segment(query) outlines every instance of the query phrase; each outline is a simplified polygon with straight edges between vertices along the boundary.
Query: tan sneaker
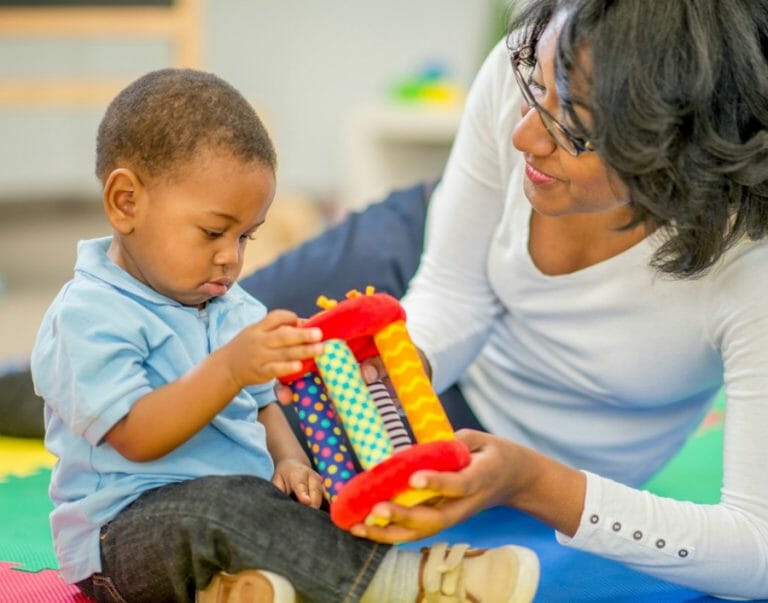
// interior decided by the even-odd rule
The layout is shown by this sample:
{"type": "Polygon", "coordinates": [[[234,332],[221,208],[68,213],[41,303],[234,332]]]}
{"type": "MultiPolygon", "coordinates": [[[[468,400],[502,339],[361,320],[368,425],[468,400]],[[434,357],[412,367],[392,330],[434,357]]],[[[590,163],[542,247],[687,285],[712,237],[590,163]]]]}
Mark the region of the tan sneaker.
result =
{"type": "Polygon", "coordinates": [[[446,543],[438,543],[429,548],[423,548],[420,572],[420,588],[417,603],[441,603],[456,602],[487,603],[529,603],[534,597],[539,582],[539,563],[536,554],[530,549],[511,545],[490,549],[471,549],[465,544],[455,544],[450,549],[446,543]]]}
{"type": "Polygon", "coordinates": [[[208,586],[196,594],[196,603],[295,603],[297,599],[295,591],[290,582],[280,575],[266,571],[249,569],[233,574],[221,572],[215,575],[208,586]]]}

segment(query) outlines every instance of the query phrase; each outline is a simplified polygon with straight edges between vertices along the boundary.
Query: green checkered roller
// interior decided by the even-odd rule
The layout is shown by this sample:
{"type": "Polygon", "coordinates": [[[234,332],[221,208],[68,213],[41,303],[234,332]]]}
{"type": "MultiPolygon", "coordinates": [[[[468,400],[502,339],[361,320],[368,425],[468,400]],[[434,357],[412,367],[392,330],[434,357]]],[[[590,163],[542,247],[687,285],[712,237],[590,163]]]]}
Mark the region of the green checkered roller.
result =
{"type": "Polygon", "coordinates": [[[326,390],[334,405],[344,427],[348,438],[363,469],[368,469],[392,455],[394,449],[390,438],[360,372],[357,361],[344,340],[332,339],[325,342],[323,353],[315,359],[318,370],[324,382],[326,390]]]}

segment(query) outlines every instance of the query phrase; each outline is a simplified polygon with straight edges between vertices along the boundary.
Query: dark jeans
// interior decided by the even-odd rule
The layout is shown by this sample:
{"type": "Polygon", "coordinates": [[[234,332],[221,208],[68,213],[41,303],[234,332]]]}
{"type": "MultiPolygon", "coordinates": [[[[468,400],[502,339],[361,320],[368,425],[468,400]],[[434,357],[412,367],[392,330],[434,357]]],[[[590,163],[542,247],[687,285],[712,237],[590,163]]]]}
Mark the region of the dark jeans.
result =
{"type": "Polygon", "coordinates": [[[250,568],[265,569],[285,576],[304,600],[333,603],[357,601],[362,595],[389,547],[354,537],[332,524],[327,513],[306,507],[280,492],[270,482],[251,476],[210,476],[162,487],[145,493],[101,530],[102,572],[77,585],[98,602],[156,603],[166,601],[194,601],[195,590],[204,588],[216,572],[224,570],[231,573],[250,568]]]}

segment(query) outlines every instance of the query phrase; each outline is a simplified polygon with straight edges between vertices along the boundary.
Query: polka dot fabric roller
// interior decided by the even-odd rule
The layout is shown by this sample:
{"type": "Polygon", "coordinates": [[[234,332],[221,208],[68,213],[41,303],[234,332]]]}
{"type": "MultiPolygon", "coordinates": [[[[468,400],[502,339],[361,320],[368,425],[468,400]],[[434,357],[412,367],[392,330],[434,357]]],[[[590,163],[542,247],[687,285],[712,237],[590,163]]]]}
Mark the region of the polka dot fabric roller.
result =
{"type": "Polygon", "coordinates": [[[323,482],[327,497],[332,503],[343,486],[355,473],[354,461],[344,432],[333,405],[328,399],[321,378],[316,374],[308,373],[305,377],[294,382],[292,386],[293,396],[293,406],[298,416],[300,427],[305,436],[317,470],[323,477],[323,482]]]}

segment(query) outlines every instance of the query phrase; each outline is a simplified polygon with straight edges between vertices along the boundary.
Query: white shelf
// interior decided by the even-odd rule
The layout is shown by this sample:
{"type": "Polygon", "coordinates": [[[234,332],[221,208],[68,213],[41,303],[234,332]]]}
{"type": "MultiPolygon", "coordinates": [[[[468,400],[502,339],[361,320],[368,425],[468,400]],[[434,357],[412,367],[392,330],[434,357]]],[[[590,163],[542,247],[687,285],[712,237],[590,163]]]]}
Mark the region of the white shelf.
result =
{"type": "Polygon", "coordinates": [[[343,183],[341,203],[344,210],[357,210],[372,202],[380,199],[395,188],[437,178],[441,175],[457,129],[461,114],[461,106],[392,104],[362,108],[350,117],[346,133],[343,183]]]}

